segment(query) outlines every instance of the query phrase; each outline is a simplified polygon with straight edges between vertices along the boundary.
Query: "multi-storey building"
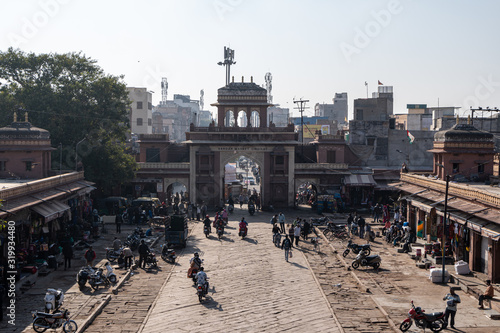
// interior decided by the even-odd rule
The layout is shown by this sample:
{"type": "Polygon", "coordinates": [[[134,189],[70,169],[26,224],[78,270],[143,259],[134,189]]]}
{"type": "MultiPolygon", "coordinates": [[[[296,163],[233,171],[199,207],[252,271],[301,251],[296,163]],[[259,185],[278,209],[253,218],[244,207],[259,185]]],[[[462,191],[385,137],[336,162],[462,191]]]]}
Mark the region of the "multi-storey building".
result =
{"type": "Polygon", "coordinates": [[[130,111],[130,116],[131,132],[138,135],[141,134],[152,134],[153,130],[152,109],[152,94],[145,88],[127,87],[129,95],[129,99],[131,100],[130,111]]]}

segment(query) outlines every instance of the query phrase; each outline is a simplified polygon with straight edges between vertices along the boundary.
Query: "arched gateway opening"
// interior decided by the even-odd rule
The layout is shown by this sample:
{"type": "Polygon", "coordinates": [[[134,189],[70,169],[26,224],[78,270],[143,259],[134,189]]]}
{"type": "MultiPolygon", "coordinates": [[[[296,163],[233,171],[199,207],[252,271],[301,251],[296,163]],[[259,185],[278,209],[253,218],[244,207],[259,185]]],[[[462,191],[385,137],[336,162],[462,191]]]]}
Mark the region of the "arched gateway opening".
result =
{"type": "Polygon", "coordinates": [[[190,148],[190,179],[188,193],[198,203],[205,203],[210,208],[220,206],[221,202],[227,202],[230,196],[235,197],[246,188],[247,194],[253,194],[254,190],[259,194],[262,208],[272,205],[277,208],[294,206],[294,196],[295,148],[298,143],[298,136],[293,126],[281,127],[267,127],[267,108],[272,105],[267,102],[267,90],[252,82],[232,83],[218,89],[218,102],[211,105],[218,107],[217,124],[213,123],[207,127],[196,127],[192,124],[190,132],[186,133],[186,142],[190,148]],[[257,170],[258,179],[253,173],[257,170]],[[241,181],[238,175],[245,178],[241,181]]]}
{"type": "Polygon", "coordinates": [[[257,207],[260,207],[261,202],[262,184],[261,180],[262,176],[262,169],[260,165],[250,158],[243,155],[235,156],[225,164],[224,185],[224,199],[226,203],[232,200],[235,204],[239,204],[240,208],[247,204],[249,200],[253,200],[257,207]]]}

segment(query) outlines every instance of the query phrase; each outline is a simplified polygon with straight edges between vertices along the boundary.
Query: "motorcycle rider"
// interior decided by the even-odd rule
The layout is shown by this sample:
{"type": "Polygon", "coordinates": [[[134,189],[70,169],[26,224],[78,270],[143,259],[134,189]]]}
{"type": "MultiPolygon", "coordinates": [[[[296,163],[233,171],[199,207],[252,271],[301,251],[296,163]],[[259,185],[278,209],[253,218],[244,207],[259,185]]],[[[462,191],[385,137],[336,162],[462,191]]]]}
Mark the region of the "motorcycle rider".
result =
{"type": "Polygon", "coordinates": [[[247,231],[248,224],[244,217],[242,217],[240,222],[239,225],[240,232],[244,230],[246,235],[247,231]]]}
{"type": "Polygon", "coordinates": [[[194,254],[194,257],[190,259],[190,267],[188,270],[187,277],[190,278],[191,278],[192,273],[193,269],[195,269],[200,270],[202,263],[201,258],[200,260],[199,255],[196,251],[194,254]]]}
{"type": "Polygon", "coordinates": [[[221,231],[224,232],[224,226],[225,224],[222,218],[222,217],[218,216],[220,217],[215,221],[214,220],[214,225],[216,229],[216,231],[219,227],[223,230],[221,231]]]}
{"type": "Polygon", "coordinates": [[[197,274],[196,275],[196,280],[198,284],[202,284],[204,287],[204,292],[206,293],[208,292],[208,288],[209,286],[207,274],[204,271],[204,267],[200,267],[200,268],[197,274]]]}
{"type": "Polygon", "coordinates": [[[207,227],[210,234],[211,230],[211,222],[208,214],[207,214],[203,222],[205,227],[207,227]]]}

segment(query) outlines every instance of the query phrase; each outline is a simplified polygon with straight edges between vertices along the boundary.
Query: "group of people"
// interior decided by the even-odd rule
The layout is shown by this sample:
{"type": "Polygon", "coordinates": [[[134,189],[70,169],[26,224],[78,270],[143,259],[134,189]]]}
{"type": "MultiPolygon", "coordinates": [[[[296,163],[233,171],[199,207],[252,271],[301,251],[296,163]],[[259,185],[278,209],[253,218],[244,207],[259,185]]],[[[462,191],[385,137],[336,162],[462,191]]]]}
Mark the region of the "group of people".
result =
{"type": "Polygon", "coordinates": [[[301,235],[306,241],[311,230],[311,225],[306,219],[302,219],[297,217],[292,223],[287,225],[287,228],[285,228],[286,219],[284,214],[281,212],[273,216],[271,220],[272,226],[273,240],[281,239],[281,234],[285,234],[285,237],[282,242],[280,247],[284,251],[285,255],[285,259],[288,263],[288,259],[292,256],[292,249],[294,245],[294,240],[296,248],[298,246],[301,235]]]}
{"type": "Polygon", "coordinates": [[[375,237],[375,233],[374,233],[370,224],[366,222],[366,221],[361,215],[349,213],[347,220],[347,224],[348,232],[351,236],[357,235],[359,238],[363,238],[368,240],[373,241],[375,237]]]}

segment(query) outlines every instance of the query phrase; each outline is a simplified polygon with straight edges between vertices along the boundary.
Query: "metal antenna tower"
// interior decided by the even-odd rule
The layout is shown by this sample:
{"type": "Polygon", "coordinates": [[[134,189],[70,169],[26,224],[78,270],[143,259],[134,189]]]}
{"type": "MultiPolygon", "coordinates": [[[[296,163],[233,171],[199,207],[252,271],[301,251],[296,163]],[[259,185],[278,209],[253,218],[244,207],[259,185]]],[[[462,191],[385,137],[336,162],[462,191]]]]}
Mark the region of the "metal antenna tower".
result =
{"type": "Polygon", "coordinates": [[[267,93],[267,102],[271,104],[272,104],[273,97],[272,96],[272,74],[269,72],[265,74],[266,87],[267,93]]]}
{"type": "Polygon", "coordinates": [[[295,109],[298,109],[301,115],[301,121],[302,147],[302,152],[303,154],[304,136],[304,130],[303,113],[305,109],[307,109],[309,108],[305,106],[305,103],[309,102],[309,100],[302,100],[302,97],[301,99],[297,101],[295,99],[293,102],[298,105],[295,109]]]}
{"type": "Polygon", "coordinates": [[[161,86],[162,104],[164,104],[165,105],[167,101],[167,97],[168,85],[167,78],[165,77],[162,78],[161,86]]]}
{"type": "Polygon", "coordinates": [[[218,65],[227,67],[226,68],[226,85],[229,85],[230,81],[230,66],[237,63],[234,60],[234,50],[231,49],[227,47],[224,47],[224,62],[218,62],[218,65]]]}

